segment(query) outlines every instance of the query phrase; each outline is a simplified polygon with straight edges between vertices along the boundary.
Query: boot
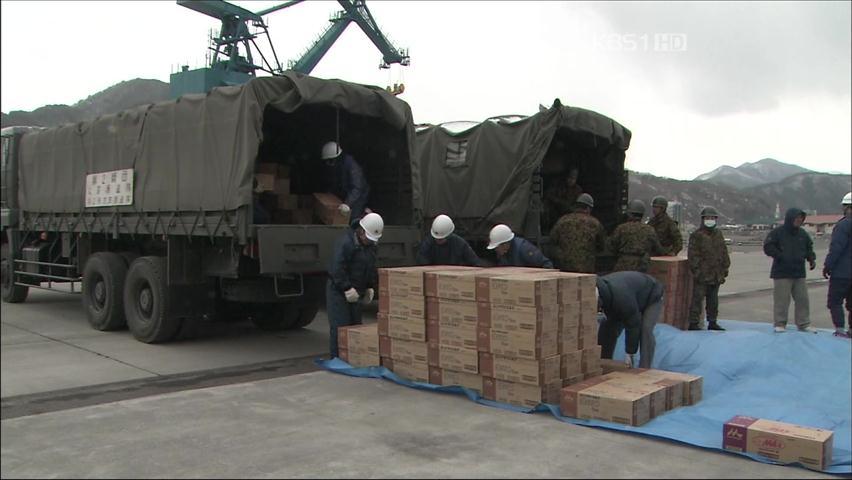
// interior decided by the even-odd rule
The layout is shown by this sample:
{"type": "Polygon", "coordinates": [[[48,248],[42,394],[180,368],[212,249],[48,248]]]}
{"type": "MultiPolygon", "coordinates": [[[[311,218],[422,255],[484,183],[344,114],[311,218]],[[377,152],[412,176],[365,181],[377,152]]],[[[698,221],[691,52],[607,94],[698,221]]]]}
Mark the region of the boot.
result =
{"type": "Polygon", "coordinates": [[[701,327],[697,324],[690,323],[688,327],[688,330],[691,331],[696,331],[701,330],[701,327]]]}
{"type": "Polygon", "coordinates": [[[715,321],[709,321],[708,330],[723,331],[727,330],[726,329],[722,327],[715,321]]]}

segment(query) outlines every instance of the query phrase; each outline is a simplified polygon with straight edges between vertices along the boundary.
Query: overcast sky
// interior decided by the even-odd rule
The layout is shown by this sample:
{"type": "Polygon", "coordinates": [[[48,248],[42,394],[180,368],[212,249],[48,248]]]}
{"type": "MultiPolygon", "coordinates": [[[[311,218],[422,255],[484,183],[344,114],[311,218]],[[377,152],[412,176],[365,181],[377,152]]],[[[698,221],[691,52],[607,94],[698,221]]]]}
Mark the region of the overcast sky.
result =
{"type": "MultiPolygon", "coordinates": [[[[606,114],[634,132],[627,158],[628,168],[686,180],[725,164],[734,166],[768,157],[822,171],[850,173],[852,117],[850,93],[850,2],[681,2],[425,2],[368,0],[368,4],[382,30],[399,47],[410,48],[411,66],[379,71],[380,54],[356,25],[351,25],[311,74],[383,86],[403,80],[407,88],[401,97],[411,105],[416,122],[477,121],[500,114],[533,114],[539,104],[552,105],[553,99],[606,114]]],[[[2,1],[2,68],[2,111],[31,110],[47,104],[72,104],[121,81],[138,78],[166,80],[177,65],[203,66],[209,28],[218,31],[219,21],[166,1],[134,2],[48,2],[2,1]]],[[[330,14],[340,9],[336,2],[312,0],[266,17],[276,52],[283,63],[296,58],[325,27],[330,14]]],[[[240,1],[232,3],[257,11],[281,2],[240,1]]]]}

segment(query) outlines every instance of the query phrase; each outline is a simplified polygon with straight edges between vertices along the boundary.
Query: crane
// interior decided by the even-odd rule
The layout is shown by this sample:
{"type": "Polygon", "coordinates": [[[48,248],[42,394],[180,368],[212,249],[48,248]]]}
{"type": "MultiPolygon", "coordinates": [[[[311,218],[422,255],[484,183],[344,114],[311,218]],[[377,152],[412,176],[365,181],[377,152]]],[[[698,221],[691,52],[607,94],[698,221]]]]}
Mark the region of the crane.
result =
{"type": "MultiPolygon", "coordinates": [[[[267,26],[263,20],[264,16],[297,4],[304,0],[291,0],[255,13],[222,0],[177,0],[177,4],[222,21],[218,36],[212,37],[210,49],[213,53],[208,66],[193,70],[184,65],[179,72],[172,73],[170,79],[170,92],[173,99],[187,93],[204,93],[217,86],[241,84],[256,76],[258,70],[279,76],[283,71],[270,38],[267,26]],[[265,57],[255,41],[261,35],[266,36],[272,52],[271,60],[265,57]],[[263,62],[259,65],[255,64],[252,54],[252,46],[258,52],[263,62]],[[249,23],[257,29],[254,34],[249,31],[249,23]]],[[[381,68],[388,68],[392,64],[409,65],[408,51],[394,47],[378,27],[364,0],[337,0],[344,10],[334,13],[329,20],[330,24],[298,60],[293,60],[288,63],[289,70],[309,74],[351,22],[356,22],[382,54],[381,68]]],[[[404,85],[395,85],[393,90],[387,89],[394,94],[402,93],[404,85]]]]}

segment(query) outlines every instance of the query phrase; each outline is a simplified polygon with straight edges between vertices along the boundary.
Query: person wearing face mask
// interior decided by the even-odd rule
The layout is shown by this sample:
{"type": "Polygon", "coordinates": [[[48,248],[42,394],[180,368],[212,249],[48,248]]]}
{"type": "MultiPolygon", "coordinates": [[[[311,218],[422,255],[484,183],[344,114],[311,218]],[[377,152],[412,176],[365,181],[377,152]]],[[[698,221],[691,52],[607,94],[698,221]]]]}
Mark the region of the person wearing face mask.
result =
{"type": "Polygon", "coordinates": [[[361,167],[350,154],[345,154],[336,142],[331,141],[323,145],[321,153],[321,158],[325,163],[328,186],[327,191],[339,197],[344,202],[338,207],[342,214],[350,214],[350,218],[354,220],[361,218],[364,214],[370,190],[361,167]]]}
{"type": "Polygon", "coordinates": [[[376,266],[376,244],[382,236],[384,225],[382,217],[376,213],[369,213],[351,226],[337,242],[334,255],[328,272],[329,276],[326,289],[326,300],[330,331],[330,358],[338,357],[338,327],[362,324],[362,304],[368,304],[373,300],[378,278],[376,266]]]}
{"type": "Polygon", "coordinates": [[[730,267],[730,259],[723,235],[716,227],[719,214],[714,207],[705,207],[701,212],[701,226],[690,235],[688,246],[688,262],[693,278],[693,294],[689,314],[689,330],[701,330],[700,320],[703,305],[706,299],[706,316],[709,330],[722,331],[726,330],[717,323],[718,315],[718,296],[720,285],[724,283],[730,267]]]}
{"type": "Polygon", "coordinates": [[[454,233],[454,223],[450,217],[442,214],[437,216],[433,221],[430,233],[431,235],[422,241],[418,252],[417,261],[418,265],[449,265],[480,266],[480,260],[468,243],[461,237],[454,233]]]}

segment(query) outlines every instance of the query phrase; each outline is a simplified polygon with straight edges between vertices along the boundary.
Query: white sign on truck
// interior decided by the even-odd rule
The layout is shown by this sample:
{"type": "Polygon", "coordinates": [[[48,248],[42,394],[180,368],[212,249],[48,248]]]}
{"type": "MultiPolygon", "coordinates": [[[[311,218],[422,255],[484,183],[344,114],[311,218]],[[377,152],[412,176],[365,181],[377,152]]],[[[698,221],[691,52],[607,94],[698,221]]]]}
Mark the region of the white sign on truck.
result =
{"type": "Polygon", "coordinates": [[[133,205],[133,180],[134,172],[133,168],[89,174],[86,175],[86,191],[85,204],[86,208],[93,207],[133,205]]]}

